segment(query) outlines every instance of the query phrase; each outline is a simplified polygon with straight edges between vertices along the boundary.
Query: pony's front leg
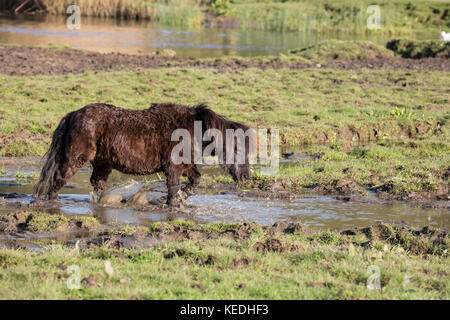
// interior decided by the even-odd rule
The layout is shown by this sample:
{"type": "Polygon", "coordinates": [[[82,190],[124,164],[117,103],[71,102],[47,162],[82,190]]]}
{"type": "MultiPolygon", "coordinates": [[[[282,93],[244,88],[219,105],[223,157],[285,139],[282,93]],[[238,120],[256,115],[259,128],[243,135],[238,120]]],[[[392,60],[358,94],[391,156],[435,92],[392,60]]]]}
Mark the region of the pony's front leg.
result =
{"type": "Polygon", "coordinates": [[[181,166],[177,165],[171,165],[165,170],[165,174],[167,179],[167,187],[168,191],[167,204],[173,206],[178,205],[179,203],[178,193],[180,189],[180,177],[183,171],[181,166]]]}
{"type": "Polygon", "coordinates": [[[190,167],[189,168],[184,174],[188,177],[189,181],[185,186],[183,190],[188,196],[193,194],[195,189],[199,183],[201,175],[196,165],[194,165],[190,167]]]}

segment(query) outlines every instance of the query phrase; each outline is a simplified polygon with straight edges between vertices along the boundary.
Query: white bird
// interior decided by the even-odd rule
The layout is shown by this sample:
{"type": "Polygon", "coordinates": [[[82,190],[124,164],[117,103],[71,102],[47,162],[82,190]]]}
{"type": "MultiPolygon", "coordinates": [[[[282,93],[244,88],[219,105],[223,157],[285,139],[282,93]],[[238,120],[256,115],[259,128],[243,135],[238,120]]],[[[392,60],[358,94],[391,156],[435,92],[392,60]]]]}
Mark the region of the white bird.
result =
{"type": "Polygon", "coordinates": [[[441,31],[441,40],[448,41],[450,41],[450,33],[447,33],[443,31],[441,31]]]}
{"type": "Polygon", "coordinates": [[[110,260],[106,260],[104,263],[105,268],[105,272],[108,276],[111,279],[114,273],[114,271],[111,265],[111,261],[110,260]]]}

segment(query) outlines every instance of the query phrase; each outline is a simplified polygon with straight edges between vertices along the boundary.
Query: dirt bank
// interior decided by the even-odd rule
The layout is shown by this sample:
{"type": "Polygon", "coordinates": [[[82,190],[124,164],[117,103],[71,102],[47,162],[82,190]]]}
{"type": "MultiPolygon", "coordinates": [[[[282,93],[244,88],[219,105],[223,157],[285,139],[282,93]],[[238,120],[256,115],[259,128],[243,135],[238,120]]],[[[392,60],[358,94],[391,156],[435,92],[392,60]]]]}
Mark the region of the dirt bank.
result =
{"type": "Polygon", "coordinates": [[[322,60],[318,63],[310,63],[304,60],[291,60],[287,61],[279,58],[269,58],[257,59],[239,58],[233,59],[229,58],[210,60],[191,58],[186,59],[161,55],[130,55],[118,53],[110,53],[104,54],[79,50],[67,49],[58,50],[49,48],[8,46],[0,46],[0,73],[11,75],[58,75],[72,73],[82,73],[88,71],[108,71],[126,68],[135,71],[140,71],[150,68],[183,67],[206,68],[215,68],[226,71],[253,68],[265,69],[270,68],[288,68],[295,69],[312,68],[355,69],[367,68],[372,69],[433,70],[450,71],[450,65],[445,58],[408,59],[394,57],[388,58],[356,59],[332,59],[322,60]]]}
{"type": "MultiPolygon", "coordinates": [[[[53,238],[56,234],[67,233],[77,231],[96,232],[93,237],[86,233],[81,239],[79,234],[73,236],[69,246],[75,246],[75,240],[79,239],[76,245],[79,249],[96,247],[105,245],[118,249],[123,247],[132,248],[139,248],[150,247],[160,243],[177,242],[187,240],[208,240],[222,238],[238,241],[245,240],[256,234],[264,235],[264,240],[253,243],[253,250],[257,252],[288,252],[297,250],[297,247],[284,241],[280,236],[288,234],[306,239],[313,242],[326,243],[336,242],[341,243],[354,243],[356,238],[361,245],[366,247],[372,245],[376,242],[384,242],[401,247],[413,254],[429,254],[446,255],[448,247],[448,230],[426,226],[420,229],[414,229],[404,225],[377,224],[363,228],[355,228],[343,230],[338,229],[330,231],[311,229],[300,223],[283,221],[277,222],[271,226],[262,226],[255,223],[218,223],[200,224],[190,221],[158,222],[154,223],[149,227],[125,224],[100,225],[95,218],[73,218],[69,219],[61,215],[42,212],[18,211],[0,214],[0,238],[10,240],[2,245],[17,247],[13,240],[18,237],[22,239],[38,239],[44,233],[53,238]]],[[[164,256],[167,260],[176,256],[182,256],[184,252],[175,252],[170,251],[164,256]]],[[[205,257],[204,263],[213,263],[214,257],[205,257]]]]}

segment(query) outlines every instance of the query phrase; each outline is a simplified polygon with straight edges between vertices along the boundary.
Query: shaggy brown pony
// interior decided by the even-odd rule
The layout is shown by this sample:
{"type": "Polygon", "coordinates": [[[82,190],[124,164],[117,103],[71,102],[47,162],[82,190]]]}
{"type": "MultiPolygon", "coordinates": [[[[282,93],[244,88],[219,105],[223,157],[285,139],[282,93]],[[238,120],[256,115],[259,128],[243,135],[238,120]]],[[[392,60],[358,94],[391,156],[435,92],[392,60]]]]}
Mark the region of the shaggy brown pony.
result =
{"type": "MultiPolygon", "coordinates": [[[[59,191],[77,171],[89,162],[92,164],[93,170],[90,181],[97,193],[105,189],[108,177],[113,169],[127,174],[146,175],[163,171],[167,179],[168,194],[167,203],[172,205],[178,202],[176,195],[180,187],[180,175],[187,176],[189,181],[183,190],[190,194],[199,182],[200,174],[195,164],[174,164],[171,159],[172,148],[180,142],[170,140],[174,130],[183,128],[190,131],[192,151],[194,142],[194,121],[202,121],[202,133],[208,129],[217,129],[223,133],[224,143],[223,154],[227,152],[225,144],[226,129],[250,129],[245,125],[228,120],[218,115],[202,104],[194,107],[190,107],[168,103],[152,104],[150,108],[145,110],[127,110],[109,104],[97,103],[88,105],[63,117],[53,135],[50,148],[38,182],[34,190],[35,198],[44,197],[48,199],[56,199],[59,191]]],[[[248,141],[246,137],[245,164],[223,164],[222,168],[231,175],[236,182],[250,178],[250,168],[248,158],[248,141]]],[[[204,141],[202,149],[207,145],[204,141]]]]}

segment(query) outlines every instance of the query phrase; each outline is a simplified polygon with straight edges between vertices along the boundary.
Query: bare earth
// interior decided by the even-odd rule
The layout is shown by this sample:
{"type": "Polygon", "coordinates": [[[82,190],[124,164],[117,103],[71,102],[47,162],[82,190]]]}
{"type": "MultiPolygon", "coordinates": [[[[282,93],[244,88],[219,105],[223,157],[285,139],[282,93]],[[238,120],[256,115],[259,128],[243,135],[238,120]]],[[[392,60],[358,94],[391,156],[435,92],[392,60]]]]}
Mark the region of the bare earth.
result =
{"type": "Polygon", "coordinates": [[[228,71],[249,68],[258,68],[262,69],[273,68],[288,68],[292,69],[315,68],[350,69],[359,69],[363,68],[374,69],[433,70],[450,71],[450,65],[446,58],[405,59],[396,57],[390,58],[360,59],[345,60],[341,59],[323,61],[319,64],[311,64],[301,61],[293,63],[283,61],[279,58],[255,60],[240,58],[227,59],[203,60],[195,58],[185,58],[169,57],[158,55],[130,55],[118,53],[109,53],[105,54],[93,52],[69,49],[58,50],[46,48],[30,47],[0,46],[0,73],[11,75],[58,75],[72,73],[82,73],[89,70],[96,71],[107,71],[125,68],[135,71],[139,71],[150,68],[184,67],[207,68],[216,68],[224,71],[228,71]]]}

